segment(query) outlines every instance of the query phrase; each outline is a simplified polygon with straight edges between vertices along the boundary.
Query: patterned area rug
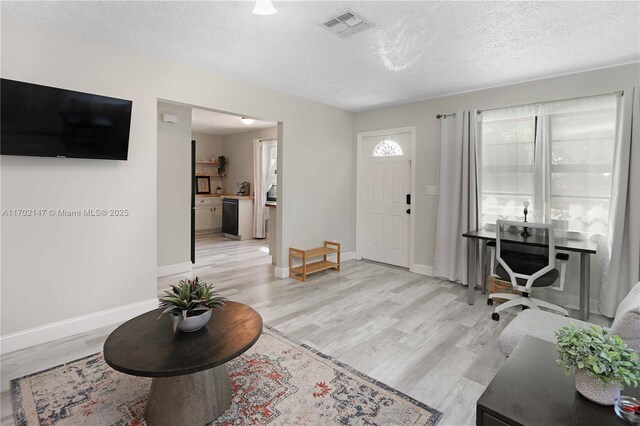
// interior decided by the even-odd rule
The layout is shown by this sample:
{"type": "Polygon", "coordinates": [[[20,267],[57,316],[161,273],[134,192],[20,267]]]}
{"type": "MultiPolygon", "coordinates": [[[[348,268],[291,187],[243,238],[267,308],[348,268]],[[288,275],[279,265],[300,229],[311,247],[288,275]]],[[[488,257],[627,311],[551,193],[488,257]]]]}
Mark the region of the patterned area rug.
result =
{"type": "MultiPolygon", "coordinates": [[[[276,331],[265,327],[262,336],[254,346],[243,355],[227,364],[234,394],[231,406],[212,425],[326,425],[333,424],[356,425],[435,425],[441,417],[442,413],[370,378],[304,345],[293,341],[276,331]]],[[[11,390],[17,425],[111,425],[130,426],[145,425],[144,412],[151,379],[125,375],[110,368],[100,353],[11,381],[11,390]]]]}

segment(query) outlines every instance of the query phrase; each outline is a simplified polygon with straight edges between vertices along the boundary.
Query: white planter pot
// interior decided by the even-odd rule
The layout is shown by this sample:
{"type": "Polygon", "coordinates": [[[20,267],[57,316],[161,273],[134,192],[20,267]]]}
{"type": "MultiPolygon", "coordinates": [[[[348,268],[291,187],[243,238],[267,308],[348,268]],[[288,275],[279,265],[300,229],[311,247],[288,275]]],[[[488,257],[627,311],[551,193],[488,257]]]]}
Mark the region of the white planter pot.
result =
{"type": "Polygon", "coordinates": [[[212,315],[211,308],[209,310],[200,315],[188,317],[186,320],[180,316],[177,326],[178,330],[185,332],[194,332],[199,330],[205,326],[208,322],[212,315]]]}
{"type": "Polygon", "coordinates": [[[616,398],[620,396],[620,390],[619,386],[611,383],[604,383],[594,377],[585,369],[577,369],[575,372],[575,386],[579,393],[590,401],[606,406],[613,405],[616,398]]]}

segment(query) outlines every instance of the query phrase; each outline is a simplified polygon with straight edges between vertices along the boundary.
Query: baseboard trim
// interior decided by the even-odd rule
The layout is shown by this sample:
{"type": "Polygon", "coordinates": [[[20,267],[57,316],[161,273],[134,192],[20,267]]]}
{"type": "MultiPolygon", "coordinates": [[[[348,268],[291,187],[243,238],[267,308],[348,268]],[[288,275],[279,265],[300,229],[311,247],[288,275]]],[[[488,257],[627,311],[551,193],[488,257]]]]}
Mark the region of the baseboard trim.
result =
{"type": "Polygon", "coordinates": [[[192,271],[192,264],[189,260],[189,262],[185,262],[177,264],[168,265],[162,266],[157,266],[157,276],[162,277],[184,273],[188,273],[192,271]]]}
{"type": "Polygon", "coordinates": [[[74,335],[128,320],[143,313],[158,307],[158,299],[155,298],[135,303],[94,313],[76,317],[13,333],[0,337],[0,353],[3,354],[74,335]]]}
{"type": "Polygon", "coordinates": [[[432,276],[433,271],[433,267],[431,266],[420,264],[414,264],[410,271],[417,274],[429,276],[432,276]]]}
{"type": "Polygon", "coordinates": [[[274,269],[274,275],[279,278],[284,279],[289,277],[289,271],[288,267],[277,267],[277,265],[274,269]]]}
{"type": "Polygon", "coordinates": [[[341,253],[341,262],[346,261],[352,260],[356,259],[356,252],[354,251],[351,251],[347,252],[341,253]]]}

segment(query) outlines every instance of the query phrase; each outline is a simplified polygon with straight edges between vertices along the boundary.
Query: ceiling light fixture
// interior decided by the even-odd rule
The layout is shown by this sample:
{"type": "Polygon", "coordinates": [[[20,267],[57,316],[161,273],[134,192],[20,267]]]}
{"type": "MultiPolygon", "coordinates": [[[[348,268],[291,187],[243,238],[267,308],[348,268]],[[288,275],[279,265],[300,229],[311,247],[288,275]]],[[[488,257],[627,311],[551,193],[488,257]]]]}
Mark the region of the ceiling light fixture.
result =
{"type": "Polygon", "coordinates": [[[242,123],[246,125],[250,125],[254,123],[255,121],[254,119],[243,117],[241,117],[241,119],[242,123]]]}
{"type": "Polygon", "coordinates": [[[271,0],[256,0],[256,3],[253,9],[253,14],[260,15],[272,15],[277,13],[277,12],[272,3],[271,0]]]}

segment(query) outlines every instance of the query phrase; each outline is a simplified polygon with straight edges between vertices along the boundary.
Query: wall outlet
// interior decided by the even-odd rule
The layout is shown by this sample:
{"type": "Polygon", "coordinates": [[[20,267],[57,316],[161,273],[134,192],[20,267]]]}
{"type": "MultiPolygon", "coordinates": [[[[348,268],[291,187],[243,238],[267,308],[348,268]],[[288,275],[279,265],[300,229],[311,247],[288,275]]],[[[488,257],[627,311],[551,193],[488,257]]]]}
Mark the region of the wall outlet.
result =
{"type": "Polygon", "coordinates": [[[437,195],[438,193],[438,186],[436,185],[426,185],[426,190],[425,194],[428,195],[437,195]]]}

